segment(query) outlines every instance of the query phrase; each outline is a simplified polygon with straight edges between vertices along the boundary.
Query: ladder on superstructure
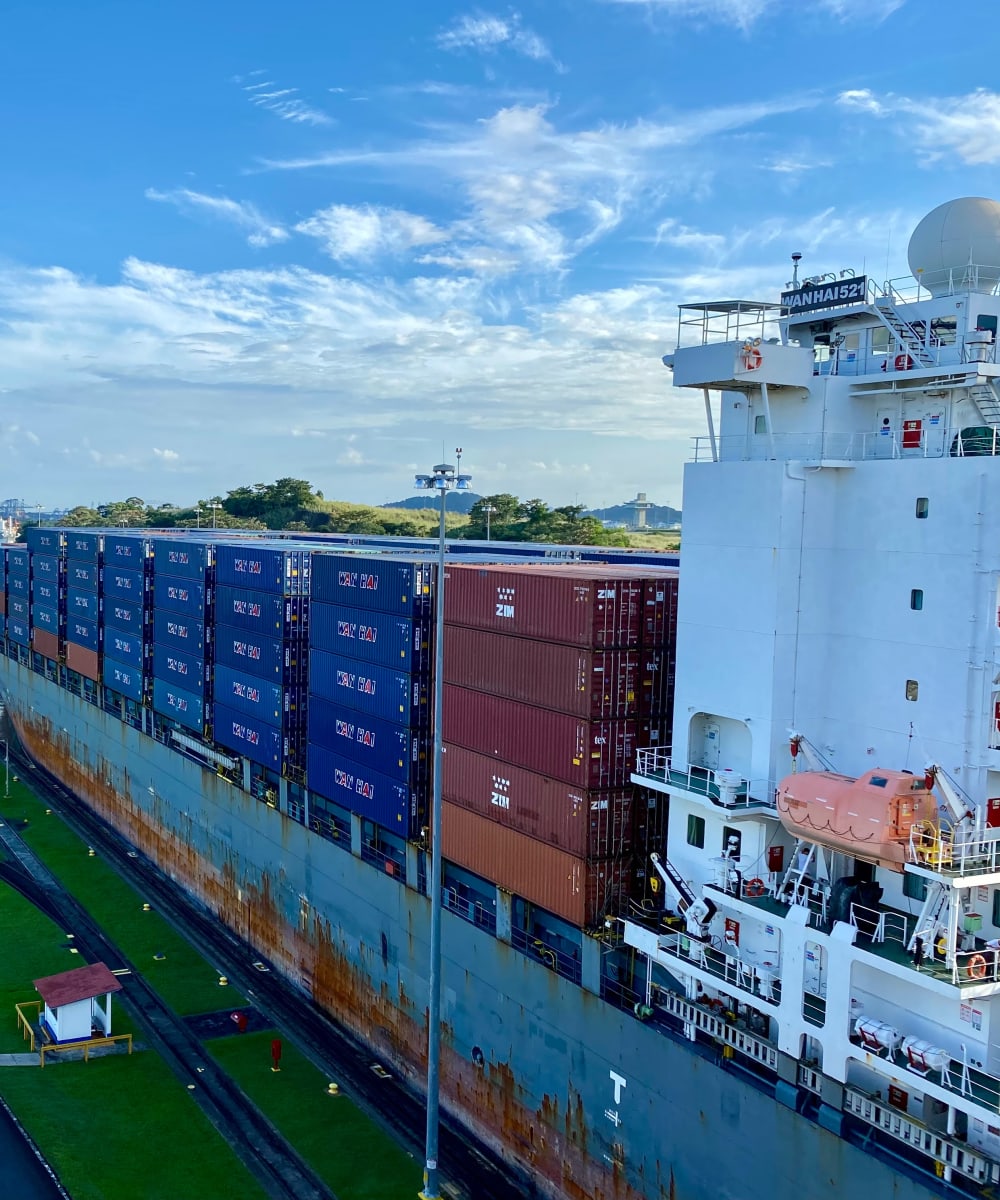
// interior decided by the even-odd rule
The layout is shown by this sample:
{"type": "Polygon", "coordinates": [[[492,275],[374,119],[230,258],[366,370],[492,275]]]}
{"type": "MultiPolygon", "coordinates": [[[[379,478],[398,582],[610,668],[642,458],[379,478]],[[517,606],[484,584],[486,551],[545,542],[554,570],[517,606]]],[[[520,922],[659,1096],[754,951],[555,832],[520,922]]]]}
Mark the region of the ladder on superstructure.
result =
{"type": "Polygon", "coordinates": [[[914,328],[901,316],[890,298],[886,296],[880,296],[874,300],[873,311],[883,325],[888,330],[899,346],[915,363],[924,366],[934,366],[934,356],[925,346],[914,328]]]}
{"type": "Polygon", "coordinates": [[[986,426],[995,428],[1000,426],[1000,399],[997,394],[993,380],[985,383],[976,383],[969,386],[969,397],[975,404],[986,426]]]}
{"type": "MultiPolygon", "coordinates": [[[[946,923],[947,911],[952,890],[950,886],[937,880],[927,880],[927,891],[921,911],[907,945],[907,949],[911,954],[915,951],[917,938],[921,939],[925,950],[925,954],[929,959],[934,955],[939,932],[946,923]]],[[[947,946],[947,953],[943,957],[950,959],[953,948],[947,946]]]]}

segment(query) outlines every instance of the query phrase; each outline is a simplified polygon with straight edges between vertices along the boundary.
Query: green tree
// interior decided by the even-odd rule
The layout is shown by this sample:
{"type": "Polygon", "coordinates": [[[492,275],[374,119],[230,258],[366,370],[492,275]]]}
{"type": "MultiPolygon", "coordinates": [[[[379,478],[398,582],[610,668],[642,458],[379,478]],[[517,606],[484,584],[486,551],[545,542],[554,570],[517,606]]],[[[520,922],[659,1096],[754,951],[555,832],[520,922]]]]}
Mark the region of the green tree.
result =
{"type": "Polygon", "coordinates": [[[85,506],[77,506],[72,509],[61,519],[60,524],[69,527],[96,527],[104,524],[99,510],[85,506]]]}
{"type": "Polygon", "coordinates": [[[517,534],[513,532],[520,515],[520,500],[509,492],[480,497],[469,510],[469,523],[462,536],[475,540],[482,540],[486,538],[488,526],[491,539],[500,540],[513,540],[517,534]],[[487,515],[487,508],[492,510],[487,515]]]}

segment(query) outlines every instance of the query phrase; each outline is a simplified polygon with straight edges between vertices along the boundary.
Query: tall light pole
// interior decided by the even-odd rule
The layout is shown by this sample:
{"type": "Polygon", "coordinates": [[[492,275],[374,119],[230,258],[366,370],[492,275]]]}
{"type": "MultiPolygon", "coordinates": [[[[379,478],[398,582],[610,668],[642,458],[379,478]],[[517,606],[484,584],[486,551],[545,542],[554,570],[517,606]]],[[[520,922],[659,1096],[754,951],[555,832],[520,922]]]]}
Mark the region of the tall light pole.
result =
{"type": "Polygon", "coordinates": [[[488,503],[482,509],[486,516],[486,539],[489,543],[491,537],[490,528],[491,516],[498,511],[497,507],[488,503]]]}
{"type": "MultiPolygon", "coordinates": [[[[423,1200],[439,1200],[438,1165],[441,972],[442,858],[441,853],[442,803],[442,745],[444,614],[446,505],[449,490],[467,490],[472,476],[460,474],[458,467],[447,464],[434,465],[431,475],[417,475],[416,487],[438,490],[440,497],[440,514],[434,669],[433,785],[431,824],[431,909],[428,1028],[427,1116],[425,1154],[424,1186],[420,1196],[423,1200]]],[[[462,449],[456,448],[456,459],[460,467],[462,449]]]]}
{"type": "Polygon", "coordinates": [[[212,526],[213,530],[216,529],[216,516],[217,510],[223,507],[221,503],[213,501],[208,503],[208,507],[212,509],[212,526]]]}

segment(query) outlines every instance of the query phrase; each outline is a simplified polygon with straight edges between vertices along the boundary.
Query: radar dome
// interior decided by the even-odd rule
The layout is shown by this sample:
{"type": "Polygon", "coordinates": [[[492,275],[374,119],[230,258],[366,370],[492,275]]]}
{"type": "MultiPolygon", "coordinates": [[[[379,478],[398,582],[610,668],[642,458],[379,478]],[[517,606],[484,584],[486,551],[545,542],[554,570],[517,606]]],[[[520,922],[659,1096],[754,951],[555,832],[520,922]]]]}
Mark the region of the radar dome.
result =
{"type": "Polygon", "coordinates": [[[985,198],[969,197],[950,201],[937,207],[922,219],[912,234],[908,248],[908,264],[913,275],[935,295],[947,294],[954,289],[965,288],[990,293],[1000,281],[1000,202],[985,198]]]}

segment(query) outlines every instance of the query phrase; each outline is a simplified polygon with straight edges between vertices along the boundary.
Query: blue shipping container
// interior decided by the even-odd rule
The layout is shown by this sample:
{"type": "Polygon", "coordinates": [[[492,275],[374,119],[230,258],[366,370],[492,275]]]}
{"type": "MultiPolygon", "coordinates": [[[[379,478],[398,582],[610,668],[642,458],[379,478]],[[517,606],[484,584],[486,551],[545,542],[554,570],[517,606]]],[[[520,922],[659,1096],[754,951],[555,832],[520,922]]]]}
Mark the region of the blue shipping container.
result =
{"type": "Polygon", "coordinates": [[[417,789],[426,787],[429,774],[429,735],[426,731],[415,730],[361,714],[313,695],[310,699],[308,710],[308,742],[340,753],[358,763],[417,789]]]}
{"type": "Polygon", "coordinates": [[[396,556],[373,556],[314,553],[312,559],[311,595],[313,599],[376,611],[389,612],[406,617],[428,616],[432,609],[432,586],[436,568],[433,561],[421,559],[406,560],[396,556]]]}
{"type": "Polygon", "coordinates": [[[8,548],[6,554],[7,568],[9,573],[15,573],[27,576],[30,569],[30,558],[29,553],[26,549],[20,548],[8,548]]]}
{"type": "Polygon", "coordinates": [[[99,569],[96,563],[76,561],[71,559],[67,561],[66,578],[67,585],[84,590],[98,591],[99,569]]]}
{"type": "Polygon", "coordinates": [[[143,675],[141,669],[132,665],[120,663],[110,658],[105,655],[103,669],[103,682],[105,686],[124,695],[128,698],[141,703],[143,697],[143,675]]]}
{"type": "Polygon", "coordinates": [[[104,567],[123,567],[127,569],[142,569],[148,554],[149,541],[147,537],[140,535],[109,535],[104,535],[104,567]]]}
{"type": "Polygon", "coordinates": [[[62,562],[59,558],[45,555],[33,554],[31,558],[31,573],[34,578],[45,578],[57,584],[60,578],[62,562]]]}
{"type": "Polygon", "coordinates": [[[424,673],[430,669],[430,618],[407,618],[392,614],[344,607],[313,599],[310,607],[309,638],[310,647],[347,655],[355,659],[376,663],[412,673],[424,673]]]}
{"type": "Polygon", "coordinates": [[[153,652],[153,678],[169,681],[172,685],[204,697],[206,668],[203,659],[179,651],[172,646],[154,643],[153,652]]]}
{"type": "Polygon", "coordinates": [[[97,593],[70,588],[67,591],[67,610],[70,616],[78,616],[85,617],[91,620],[97,620],[100,607],[97,593]]]}
{"type": "Polygon", "coordinates": [[[246,630],[250,632],[290,639],[295,637],[304,629],[309,603],[305,597],[282,597],[276,594],[254,591],[250,589],[218,586],[215,595],[215,614],[217,623],[246,630]]]}
{"type": "Polygon", "coordinates": [[[230,667],[216,665],[214,677],[214,699],[232,709],[277,728],[291,728],[300,722],[304,707],[301,703],[304,698],[297,690],[286,688],[248,673],[235,670],[230,667]]]}
{"type": "Polygon", "coordinates": [[[202,697],[176,686],[171,682],[161,679],[153,679],[153,709],[162,715],[173,719],[183,726],[200,733],[204,730],[204,703],[202,697]]]}
{"type": "Polygon", "coordinates": [[[40,629],[58,636],[60,631],[60,617],[57,610],[37,605],[32,606],[31,623],[33,628],[40,629]]]}
{"type": "Polygon", "coordinates": [[[96,565],[99,561],[102,542],[101,534],[83,532],[75,530],[68,530],[66,539],[67,555],[68,559],[89,562],[96,565]]]}
{"type": "Polygon", "coordinates": [[[281,732],[272,726],[256,721],[251,717],[216,703],[214,709],[213,739],[218,745],[236,752],[257,763],[280,772],[285,745],[281,732]]]}
{"type": "Polygon", "coordinates": [[[27,598],[30,593],[30,584],[28,575],[11,572],[7,577],[7,591],[8,595],[13,595],[20,596],[27,598]]]}
{"type": "Polygon", "coordinates": [[[30,552],[38,554],[58,556],[65,544],[64,531],[53,528],[45,528],[37,526],[30,526],[25,530],[24,539],[30,552]]]}
{"type": "Polygon", "coordinates": [[[144,664],[143,643],[141,633],[127,632],[110,627],[105,629],[104,640],[104,649],[106,654],[111,656],[115,661],[141,669],[144,664]]]}
{"type": "Polygon", "coordinates": [[[297,667],[299,654],[305,651],[299,648],[300,644],[251,633],[246,630],[216,624],[214,631],[214,660],[217,665],[228,666],[274,682],[290,682],[293,670],[297,667]]]}
{"type": "MultiPolygon", "coordinates": [[[[105,600],[103,609],[101,614],[105,628],[124,629],[126,633],[142,633],[142,604],[129,604],[127,600],[105,600]]],[[[87,596],[88,592],[81,592],[80,595],[87,596]]]]}
{"type": "Polygon", "coordinates": [[[153,545],[154,573],[189,579],[203,579],[211,562],[212,547],[208,542],[158,538],[153,545]]]}
{"type": "Polygon", "coordinates": [[[282,595],[303,595],[309,593],[310,551],[306,550],[262,546],[247,539],[236,544],[220,544],[216,546],[216,580],[219,584],[265,591],[282,595]]]}
{"type": "Polygon", "coordinates": [[[97,652],[100,647],[98,622],[86,618],[70,615],[67,620],[67,640],[76,644],[97,652]]]}
{"type": "Polygon", "coordinates": [[[103,572],[102,585],[103,595],[108,598],[124,600],[136,604],[142,604],[145,590],[145,576],[142,570],[135,570],[106,564],[103,572]]]}
{"type": "Polygon", "coordinates": [[[153,620],[154,642],[161,645],[170,646],[199,658],[205,658],[205,626],[202,622],[165,609],[154,611],[153,620]]]}
{"type": "Polygon", "coordinates": [[[154,607],[177,612],[198,620],[204,620],[206,591],[204,584],[197,581],[174,576],[157,575],[154,579],[154,607]]]}
{"type": "Polygon", "coordinates": [[[430,719],[427,678],[397,671],[380,665],[361,662],[320,650],[311,650],[309,661],[309,686],[310,692],[363,713],[398,724],[419,728],[427,727],[430,719]]]}
{"type": "Polygon", "coordinates": [[[405,784],[363,767],[349,759],[324,748],[309,744],[307,754],[307,786],[312,790],[395,833],[407,838],[415,837],[424,821],[424,805],[420,796],[405,784]]]}
{"type": "Polygon", "coordinates": [[[9,596],[7,600],[7,615],[12,616],[27,623],[29,616],[29,603],[27,599],[19,596],[9,596]]]}
{"type": "Polygon", "coordinates": [[[11,640],[25,646],[30,645],[30,632],[27,620],[8,616],[6,623],[7,627],[7,637],[11,640]]]}
{"type": "Polygon", "coordinates": [[[58,610],[65,595],[57,582],[42,578],[35,578],[31,583],[31,598],[33,603],[58,610]]]}

